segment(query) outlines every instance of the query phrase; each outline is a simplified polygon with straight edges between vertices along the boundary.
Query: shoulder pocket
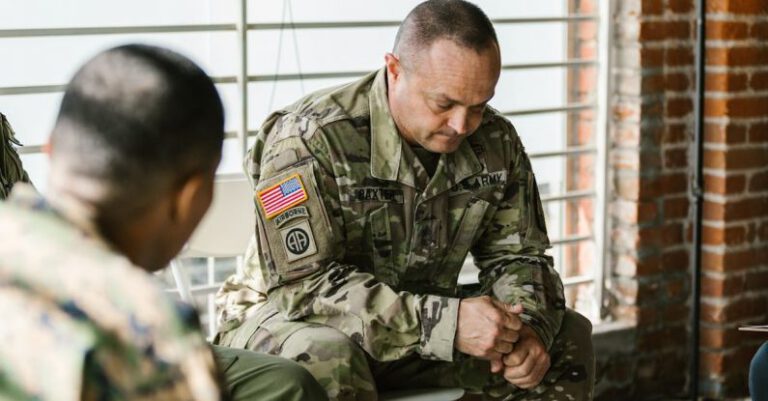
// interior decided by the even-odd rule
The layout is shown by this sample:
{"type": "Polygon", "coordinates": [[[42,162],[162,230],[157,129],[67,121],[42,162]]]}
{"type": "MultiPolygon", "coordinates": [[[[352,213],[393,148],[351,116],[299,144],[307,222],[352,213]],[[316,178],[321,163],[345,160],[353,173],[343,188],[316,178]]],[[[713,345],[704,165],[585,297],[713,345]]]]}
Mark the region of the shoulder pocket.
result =
{"type": "Polygon", "coordinates": [[[523,201],[528,202],[528,215],[522,217],[526,219],[525,224],[526,224],[525,235],[526,242],[542,246],[548,246],[549,243],[544,213],[534,173],[529,171],[527,175],[526,191],[528,196],[523,201]]]}
{"type": "Polygon", "coordinates": [[[275,272],[278,276],[276,281],[280,283],[296,279],[311,273],[321,267],[316,263],[331,256],[332,248],[332,239],[330,222],[324,204],[317,187],[314,172],[314,161],[295,166],[267,179],[263,179],[258,183],[255,193],[258,215],[262,223],[269,245],[270,258],[274,264],[275,272]]]}

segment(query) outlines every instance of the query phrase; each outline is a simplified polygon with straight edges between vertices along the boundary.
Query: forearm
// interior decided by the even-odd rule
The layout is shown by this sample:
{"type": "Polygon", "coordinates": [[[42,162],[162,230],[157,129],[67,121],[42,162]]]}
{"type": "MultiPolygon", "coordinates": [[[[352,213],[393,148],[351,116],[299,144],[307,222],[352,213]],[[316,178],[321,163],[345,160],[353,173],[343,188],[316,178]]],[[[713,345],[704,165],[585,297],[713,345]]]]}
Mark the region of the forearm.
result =
{"type": "Polygon", "coordinates": [[[371,274],[359,272],[352,266],[332,262],[323,271],[314,273],[298,281],[275,288],[269,294],[269,298],[288,319],[308,321],[331,326],[345,333],[368,352],[375,359],[384,361],[399,359],[414,352],[426,359],[452,360],[459,299],[399,292],[378,281],[371,274]]]}

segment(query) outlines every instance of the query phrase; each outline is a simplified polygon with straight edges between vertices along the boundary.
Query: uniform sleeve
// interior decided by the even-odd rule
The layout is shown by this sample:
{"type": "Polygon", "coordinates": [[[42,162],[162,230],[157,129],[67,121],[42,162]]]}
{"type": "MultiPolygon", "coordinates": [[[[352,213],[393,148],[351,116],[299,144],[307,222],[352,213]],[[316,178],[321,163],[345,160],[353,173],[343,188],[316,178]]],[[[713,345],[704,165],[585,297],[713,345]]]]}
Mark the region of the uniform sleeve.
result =
{"type": "Polygon", "coordinates": [[[521,303],[524,307],[523,319],[539,336],[548,349],[560,328],[565,309],[562,281],[554,269],[551,257],[545,255],[545,251],[550,247],[541,203],[535,178],[528,158],[517,136],[513,135],[513,161],[503,197],[487,229],[476,242],[472,250],[476,265],[480,270],[480,281],[484,291],[507,303],[521,303]]]}
{"type": "MultiPolygon", "coordinates": [[[[120,400],[163,400],[184,401],[225,400],[229,398],[226,392],[221,371],[217,365],[212,351],[200,332],[197,313],[191,306],[178,305],[178,316],[167,316],[169,328],[165,328],[154,337],[154,341],[147,344],[137,344],[117,341],[107,334],[87,354],[83,364],[82,399],[87,400],[109,399],[120,400]]],[[[122,333],[120,337],[127,337],[131,334],[122,333]]],[[[165,312],[158,307],[158,315],[165,312]]],[[[142,323],[136,322],[140,329],[142,323]]]]}
{"type": "MultiPolygon", "coordinates": [[[[343,263],[345,252],[345,235],[338,183],[345,179],[342,173],[334,173],[333,156],[320,135],[306,142],[294,135],[280,140],[278,130],[276,142],[264,147],[260,158],[254,153],[250,168],[260,171],[256,178],[257,229],[262,279],[266,283],[269,299],[287,319],[314,322],[334,327],[347,335],[377,360],[394,360],[415,352],[427,359],[452,360],[459,300],[454,298],[398,292],[355,266],[343,263]],[[297,196],[292,191],[302,191],[297,196]]],[[[292,129],[283,122],[282,131],[292,129]]]]}

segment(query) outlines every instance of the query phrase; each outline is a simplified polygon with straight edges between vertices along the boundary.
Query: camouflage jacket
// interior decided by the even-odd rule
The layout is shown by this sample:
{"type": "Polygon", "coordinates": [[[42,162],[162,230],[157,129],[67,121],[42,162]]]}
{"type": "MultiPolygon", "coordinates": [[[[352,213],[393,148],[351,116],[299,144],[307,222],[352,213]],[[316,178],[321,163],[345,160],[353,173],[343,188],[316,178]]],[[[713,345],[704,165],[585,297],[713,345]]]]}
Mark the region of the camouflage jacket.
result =
{"type": "Polygon", "coordinates": [[[114,400],[219,400],[221,396],[213,355],[198,329],[195,312],[191,309],[183,311],[160,289],[151,276],[111,250],[98,236],[83,216],[73,210],[53,209],[27,185],[18,184],[5,203],[0,203],[0,338],[0,399],[73,400],[107,399],[114,400]]]}
{"type": "Polygon", "coordinates": [[[0,112],[0,200],[7,198],[13,185],[17,182],[29,182],[29,178],[22,166],[19,156],[14,147],[21,145],[16,138],[14,132],[5,116],[0,112]]]}
{"type": "Polygon", "coordinates": [[[565,307],[561,281],[545,251],[549,243],[535,179],[521,142],[510,122],[488,107],[481,126],[454,153],[441,155],[435,174],[430,178],[408,144],[401,139],[388,108],[385,70],[381,70],[350,84],[317,92],[267,118],[245,163],[255,188],[258,252],[253,249],[244,276],[231,277],[218,294],[224,331],[267,308],[281,312],[285,318],[327,324],[347,334],[377,360],[392,360],[417,351],[424,359],[452,360],[458,308],[457,278],[469,251],[473,255],[483,290],[508,303],[523,302],[526,320],[549,347],[560,326],[565,307]]]}

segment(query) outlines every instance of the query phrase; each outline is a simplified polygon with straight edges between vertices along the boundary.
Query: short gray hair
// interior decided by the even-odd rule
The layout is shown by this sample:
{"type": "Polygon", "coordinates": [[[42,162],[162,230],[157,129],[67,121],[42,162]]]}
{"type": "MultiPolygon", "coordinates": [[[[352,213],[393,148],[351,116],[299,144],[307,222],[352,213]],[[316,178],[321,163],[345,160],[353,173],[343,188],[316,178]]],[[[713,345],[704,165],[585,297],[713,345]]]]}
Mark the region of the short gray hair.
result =
{"type": "Polygon", "coordinates": [[[420,4],[411,11],[400,26],[396,36],[393,52],[399,56],[403,53],[411,53],[428,47],[438,39],[446,39],[464,47],[480,52],[498,43],[496,33],[491,21],[479,7],[469,2],[462,0],[429,0],[420,4]]]}

